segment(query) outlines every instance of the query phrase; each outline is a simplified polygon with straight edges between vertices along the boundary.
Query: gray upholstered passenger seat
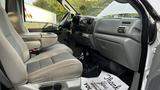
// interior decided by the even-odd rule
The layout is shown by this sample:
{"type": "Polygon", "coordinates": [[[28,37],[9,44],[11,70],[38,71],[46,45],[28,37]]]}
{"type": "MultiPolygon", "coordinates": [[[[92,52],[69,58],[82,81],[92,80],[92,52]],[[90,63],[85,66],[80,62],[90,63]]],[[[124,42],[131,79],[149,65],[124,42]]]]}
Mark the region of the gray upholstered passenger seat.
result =
{"type": "Polygon", "coordinates": [[[47,66],[53,64],[57,63],[64,60],[68,60],[72,58],[74,59],[74,58],[71,54],[67,52],[64,52],[50,57],[46,57],[45,60],[39,60],[36,56],[35,58],[33,57],[31,61],[30,59],[30,61],[26,63],[28,72],[30,73],[35,71],[39,69],[47,66]]]}
{"type": "Polygon", "coordinates": [[[71,49],[67,46],[63,44],[62,44],[57,41],[58,37],[55,33],[51,33],[35,32],[29,32],[29,31],[24,25],[24,23],[22,23],[18,15],[14,12],[9,12],[8,15],[12,24],[14,27],[17,33],[20,35],[27,45],[29,49],[31,49],[38,48],[40,51],[45,52],[52,50],[54,50],[56,52],[60,50],[65,50],[71,53],[73,53],[71,49]],[[16,16],[18,20],[14,19],[16,16]]]}
{"type": "Polygon", "coordinates": [[[18,87],[22,85],[25,85],[27,82],[32,84],[33,83],[40,83],[52,81],[56,80],[57,81],[63,80],[66,81],[70,79],[80,78],[82,71],[82,65],[80,61],[78,60],[68,52],[63,50],[59,50],[58,52],[54,52],[53,50],[43,53],[40,54],[32,58],[30,58],[29,50],[28,49],[26,45],[22,39],[14,29],[9,20],[6,13],[2,7],[0,5],[0,51],[1,49],[0,56],[0,60],[8,77],[14,86],[14,87],[18,87]]]}

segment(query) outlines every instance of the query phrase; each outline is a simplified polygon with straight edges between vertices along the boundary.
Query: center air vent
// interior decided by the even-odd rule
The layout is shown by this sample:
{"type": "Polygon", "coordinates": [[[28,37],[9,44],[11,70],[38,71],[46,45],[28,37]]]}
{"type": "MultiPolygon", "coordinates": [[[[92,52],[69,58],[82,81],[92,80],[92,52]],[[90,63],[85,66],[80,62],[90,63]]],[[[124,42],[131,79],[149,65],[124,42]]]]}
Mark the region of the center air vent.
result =
{"type": "Polygon", "coordinates": [[[122,24],[131,24],[131,22],[127,21],[123,21],[122,24]]]}
{"type": "Polygon", "coordinates": [[[120,33],[125,33],[126,31],[126,27],[124,26],[119,26],[117,32],[120,33]]]}

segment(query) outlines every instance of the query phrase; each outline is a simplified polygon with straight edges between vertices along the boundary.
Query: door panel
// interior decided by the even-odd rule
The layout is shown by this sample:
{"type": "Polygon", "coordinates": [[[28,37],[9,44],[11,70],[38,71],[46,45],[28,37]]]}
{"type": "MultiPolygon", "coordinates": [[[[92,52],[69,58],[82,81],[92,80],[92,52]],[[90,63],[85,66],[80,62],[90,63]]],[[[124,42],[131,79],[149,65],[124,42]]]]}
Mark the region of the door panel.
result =
{"type": "Polygon", "coordinates": [[[147,86],[145,90],[160,90],[160,84],[159,86],[160,82],[160,45],[159,45],[156,50],[154,57],[152,61],[152,63],[149,75],[148,76],[147,82],[147,86]]]}

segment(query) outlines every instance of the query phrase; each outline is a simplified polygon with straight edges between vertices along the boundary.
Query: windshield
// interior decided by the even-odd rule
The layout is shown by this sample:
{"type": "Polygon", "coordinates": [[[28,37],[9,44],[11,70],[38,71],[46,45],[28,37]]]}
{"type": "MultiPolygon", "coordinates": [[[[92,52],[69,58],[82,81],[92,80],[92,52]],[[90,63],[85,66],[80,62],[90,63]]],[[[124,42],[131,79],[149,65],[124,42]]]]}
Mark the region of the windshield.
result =
{"type": "Polygon", "coordinates": [[[129,3],[125,4],[123,3],[119,3],[115,1],[111,0],[68,0],[71,5],[82,15],[92,16],[101,17],[111,18],[112,17],[116,18],[127,17],[131,17],[135,18],[139,17],[138,13],[137,12],[129,3]]]}
{"type": "Polygon", "coordinates": [[[114,1],[110,4],[105,8],[104,7],[104,11],[103,9],[99,15],[98,13],[98,17],[123,17],[121,16],[130,17],[138,17],[137,11],[128,3],[126,4],[119,3],[115,1],[114,1]]]}
{"type": "Polygon", "coordinates": [[[68,0],[68,1],[81,15],[96,16],[107,6],[113,1],[111,0],[68,0]]]}

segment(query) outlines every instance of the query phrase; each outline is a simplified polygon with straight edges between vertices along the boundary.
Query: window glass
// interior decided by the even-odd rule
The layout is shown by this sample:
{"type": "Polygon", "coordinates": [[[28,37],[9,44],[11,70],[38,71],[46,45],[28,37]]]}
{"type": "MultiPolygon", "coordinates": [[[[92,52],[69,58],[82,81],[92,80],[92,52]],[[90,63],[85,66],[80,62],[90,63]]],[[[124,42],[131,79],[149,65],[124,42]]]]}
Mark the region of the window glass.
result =
{"type": "Polygon", "coordinates": [[[97,16],[98,17],[113,18],[138,18],[139,16],[137,12],[129,3],[124,3],[126,4],[122,3],[119,3],[115,1],[114,1],[111,3],[100,12],[97,16]]]}
{"type": "Polygon", "coordinates": [[[136,10],[128,3],[124,4],[125,3],[119,3],[115,1],[111,0],[68,0],[75,9],[83,15],[94,16],[100,17],[111,18],[135,18],[139,17],[139,16],[136,10]]]}
{"type": "Polygon", "coordinates": [[[55,25],[58,21],[59,23],[64,15],[65,15],[66,11],[62,5],[56,0],[25,0],[25,7],[26,21],[41,22],[47,22],[52,23],[52,21],[55,25]]]}
{"type": "Polygon", "coordinates": [[[96,16],[107,6],[113,1],[111,0],[68,0],[69,3],[82,15],[96,16]]]}
{"type": "Polygon", "coordinates": [[[26,20],[25,24],[28,29],[37,29],[37,30],[42,28],[47,25],[51,26],[56,25],[58,24],[66,13],[66,11],[64,7],[56,0],[24,0],[25,2],[25,22],[26,20]]]}

